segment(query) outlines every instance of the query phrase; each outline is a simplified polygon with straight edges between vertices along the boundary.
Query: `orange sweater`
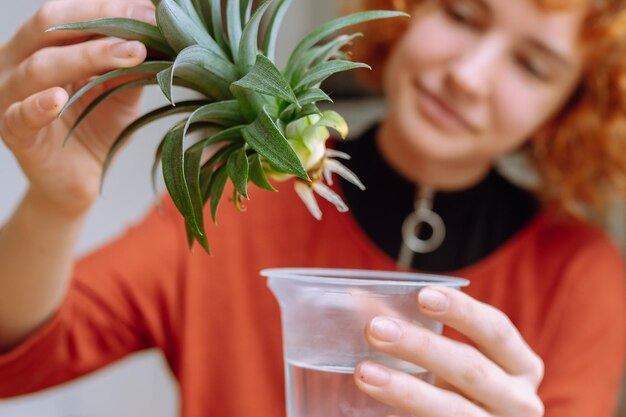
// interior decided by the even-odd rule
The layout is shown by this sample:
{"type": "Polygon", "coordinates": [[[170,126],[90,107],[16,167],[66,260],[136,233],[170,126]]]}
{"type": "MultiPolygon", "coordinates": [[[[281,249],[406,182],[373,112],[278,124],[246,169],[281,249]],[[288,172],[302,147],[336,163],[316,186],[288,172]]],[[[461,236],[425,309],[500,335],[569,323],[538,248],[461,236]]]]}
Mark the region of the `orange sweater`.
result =
{"type": "MultiPolygon", "coordinates": [[[[274,417],[284,415],[284,390],[279,309],[258,270],[271,267],[345,267],[395,270],[394,261],[369,242],[350,214],[339,214],[329,204],[322,204],[324,221],[314,221],[286,183],[278,194],[253,189],[248,211],[240,214],[227,202],[220,207],[219,226],[207,226],[214,256],[210,257],[197,248],[192,255],[188,252],[183,223],[168,200],[164,217],[153,210],[146,219],[116,241],[79,262],[66,302],[54,317],[13,352],[0,357],[0,398],[15,396],[56,385],[95,370],[140,349],[156,347],[162,350],[180,386],[183,417],[236,417],[247,416],[274,417]]],[[[613,413],[626,350],[626,282],[620,255],[602,234],[590,226],[573,220],[555,224],[545,212],[496,252],[474,266],[452,274],[472,280],[465,292],[504,311],[546,363],[546,376],[540,390],[549,417],[609,417],[613,413]]]]}

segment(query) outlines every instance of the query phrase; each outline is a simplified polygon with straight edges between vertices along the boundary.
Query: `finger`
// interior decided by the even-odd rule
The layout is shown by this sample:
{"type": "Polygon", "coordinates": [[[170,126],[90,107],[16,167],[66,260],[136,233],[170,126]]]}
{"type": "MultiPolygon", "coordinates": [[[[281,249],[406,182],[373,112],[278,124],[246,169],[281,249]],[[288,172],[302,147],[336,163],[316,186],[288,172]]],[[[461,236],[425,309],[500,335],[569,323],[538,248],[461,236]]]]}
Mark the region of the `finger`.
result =
{"type": "Polygon", "coordinates": [[[0,136],[11,150],[16,153],[23,149],[30,147],[35,141],[39,131],[54,121],[59,111],[69,97],[63,88],[57,87],[34,95],[19,103],[14,103],[6,112],[4,116],[0,121],[0,136]]]}
{"type": "Polygon", "coordinates": [[[361,390],[376,399],[391,406],[408,412],[417,417],[444,417],[455,416],[478,417],[489,417],[488,413],[472,402],[457,394],[442,390],[407,374],[397,371],[369,362],[360,363],[355,372],[355,383],[361,390]]]}
{"type": "Polygon", "coordinates": [[[89,1],[77,0],[57,0],[44,3],[35,15],[29,19],[7,43],[7,55],[3,60],[5,66],[16,65],[40,49],[51,46],[66,44],[70,39],[84,38],[85,32],[69,31],[61,31],[45,32],[49,28],[63,24],[91,20],[108,17],[126,17],[144,21],[151,24],[155,24],[155,14],[154,7],[150,1],[144,0],[93,0],[89,1]]]}
{"type": "Polygon", "coordinates": [[[543,362],[531,349],[507,316],[502,312],[493,307],[478,301],[459,291],[449,288],[438,287],[422,289],[418,295],[418,306],[424,314],[449,326],[470,338],[478,347],[480,351],[510,374],[526,377],[536,388],[543,377],[543,362]]]}
{"type": "Polygon", "coordinates": [[[0,99],[0,108],[7,107],[10,103],[18,101],[35,93],[54,86],[73,84],[78,80],[83,80],[116,68],[126,68],[136,66],[145,59],[146,51],[144,45],[137,41],[121,42],[102,39],[64,47],[54,47],[42,49],[24,61],[9,75],[7,83],[12,86],[0,99]]]}
{"type": "Polygon", "coordinates": [[[384,317],[375,317],[366,328],[366,336],[370,344],[381,351],[398,358],[418,365],[430,371],[438,377],[450,383],[472,400],[481,404],[499,416],[512,410],[526,410],[530,407],[535,395],[534,387],[526,381],[512,377],[474,348],[466,344],[458,342],[434,333],[427,329],[396,319],[384,317]]]}

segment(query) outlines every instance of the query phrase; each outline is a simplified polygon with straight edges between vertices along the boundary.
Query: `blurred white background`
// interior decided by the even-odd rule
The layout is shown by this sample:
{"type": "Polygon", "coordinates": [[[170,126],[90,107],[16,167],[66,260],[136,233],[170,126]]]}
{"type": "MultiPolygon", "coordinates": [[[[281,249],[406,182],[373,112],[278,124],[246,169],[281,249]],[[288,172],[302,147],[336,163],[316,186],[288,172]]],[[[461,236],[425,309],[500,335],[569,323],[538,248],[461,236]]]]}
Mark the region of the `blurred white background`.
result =
{"type": "MultiPolygon", "coordinates": [[[[47,392],[9,401],[0,401],[0,417],[135,417],[139,416],[162,417],[173,417],[178,415],[176,386],[159,352],[147,352],[132,357],[120,363],[81,380],[47,392]]],[[[84,253],[102,244],[118,234],[132,222],[140,219],[151,203],[150,169],[155,146],[166,126],[173,122],[169,120],[157,123],[142,130],[117,160],[106,181],[103,195],[91,212],[80,242],[79,252],[84,253]]],[[[327,20],[336,13],[336,2],[332,0],[322,1],[295,0],[283,27],[283,33],[289,33],[278,50],[290,51],[297,40],[320,21],[327,20]]],[[[12,156],[0,141],[0,223],[6,220],[24,192],[26,183],[12,156]]],[[[22,0],[5,7],[0,15],[0,42],[4,42],[16,31],[20,24],[33,14],[44,1],[40,0],[22,0]]],[[[146,92],[143,105],[145,109],[151,109],[163,104],[160,92],[153,90],[146,92]]]]}

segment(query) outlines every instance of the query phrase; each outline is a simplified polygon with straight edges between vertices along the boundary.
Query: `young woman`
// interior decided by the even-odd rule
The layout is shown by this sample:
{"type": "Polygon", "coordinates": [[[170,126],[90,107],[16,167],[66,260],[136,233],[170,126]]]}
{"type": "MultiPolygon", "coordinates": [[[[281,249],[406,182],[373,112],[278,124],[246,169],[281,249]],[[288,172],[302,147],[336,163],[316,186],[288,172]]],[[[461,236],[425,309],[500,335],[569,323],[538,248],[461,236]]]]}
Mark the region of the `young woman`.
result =
{"type": "Polygon", "coordinates": [[[69,125],[53,118],[69,95],[61,88],[112,68],[135,66],[145,58],[145,49],[138,43],[80,39],[72,33],[43,34],[43,29],[60,23],[109,16],[133,16],[153,21],[151,3],[138,0],[50,1],[0,49],[0,133],[30,180],[28,193],[0,233],[0,350],[0,396],[8,397],[52,386],[92,371],[140,349],[160,347],[180,385],[183,416],[281,415],[284,405],[279,311],[257,271],[265,267],[300,266],[394,269],[398,262],[418,270],[444,272],[471,279],[465,294],[434,287],[419,293],[416,308],[450,327],[441,337],[405,322],[378,316],[366,328],[366,337],[374,347],[429,369],[438,377],[436,386],[367,361],[356,368],[355,384],[367,394],[416,416],[491,416],[608,417],[614,411],[626,348],[626,284],[620,254],[600,231],[575,215],[623,188],[625,178],[621,49],[626,39],[621,30],[626,8],[619,0],[558,2],[521,0],[438,0],[407,4],[415,16],[399,33],[385,34],[390,25],[378,30],[383,48],[368,44],[385,63],[384,84],[389,114],[358,141],[337,145],[353,155],[352,167],[369,187],[363,194],[339,185],[353,212],[343,215],[324,205],[324,221],[315,222],[287,185],[278,195],[257,191],[246,214],[222,208],[219,228],[209,230],[215,256],[187,252],[184,226],[169,200],[164,217],[154,211],[118,240],[74,265],[72,254],[85,214],[95,199],[103,157],[113,137],[134,114],[137,96],[134,92],[102,109],[65,149],[59,146],[69,125]],[[523,146],[528,147],[542,177],[541,187],[531,194],[512,185],[492,169],[497,158],[523,146]],[[443,239],[423,242],[405,222],[413,216],[415,201],[428,207],[435,233],[443,239]]]}

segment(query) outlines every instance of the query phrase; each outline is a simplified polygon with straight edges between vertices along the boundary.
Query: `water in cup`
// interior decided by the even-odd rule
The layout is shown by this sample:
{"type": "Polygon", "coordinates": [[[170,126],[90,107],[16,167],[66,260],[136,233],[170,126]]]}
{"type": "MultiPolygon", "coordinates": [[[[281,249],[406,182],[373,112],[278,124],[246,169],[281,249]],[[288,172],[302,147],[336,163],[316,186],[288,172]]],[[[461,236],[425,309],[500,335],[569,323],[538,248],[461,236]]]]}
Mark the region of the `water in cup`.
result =
{"type": "MultiPolygon", "coordinates": [[[[328,366],[311,366],[306,364],[289,361],[286,364],[288,409],[288,416],[309,417],[379,417],[389,415],[404,417],[411,417],[411,415],[381,403],[360,391],[355,384],[353,376],[354,367],[328,366]]],[[[424,372],[412,375],[421,379],[430,378],[430,374],[424,372]]]]}

